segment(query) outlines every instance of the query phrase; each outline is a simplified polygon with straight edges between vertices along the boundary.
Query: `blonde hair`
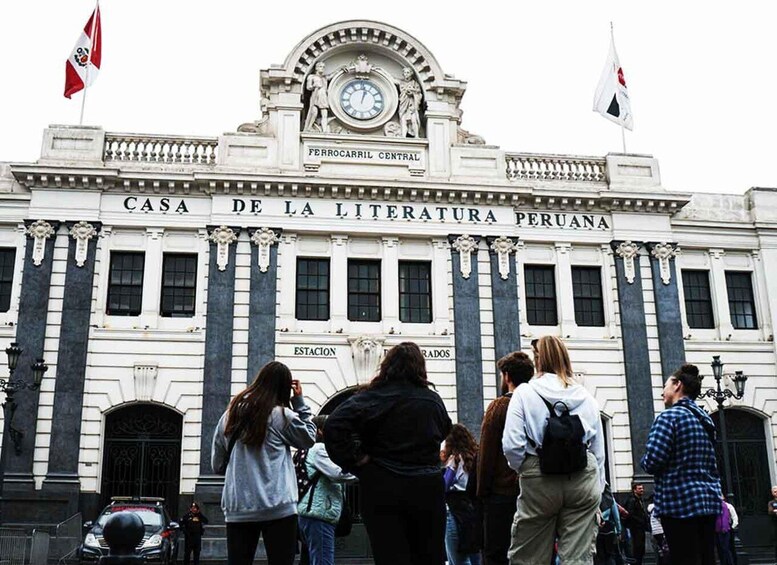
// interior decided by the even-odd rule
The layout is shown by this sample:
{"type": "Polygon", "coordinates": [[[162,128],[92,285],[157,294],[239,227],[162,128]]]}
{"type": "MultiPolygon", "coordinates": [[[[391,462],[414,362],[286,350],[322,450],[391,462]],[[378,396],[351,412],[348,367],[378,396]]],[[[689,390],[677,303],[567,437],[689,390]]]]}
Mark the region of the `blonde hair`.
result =
{"type": "Polygon", "coordinates": [[[567,349],[562,341],[557,336],[542,336],[537,342],[537,352],[535,360],[536,368],[539,375],[546,373],[554,373],[561,379],[565,387],[567,387],[573,384],[574,378],[571,363],[567,349]]]}

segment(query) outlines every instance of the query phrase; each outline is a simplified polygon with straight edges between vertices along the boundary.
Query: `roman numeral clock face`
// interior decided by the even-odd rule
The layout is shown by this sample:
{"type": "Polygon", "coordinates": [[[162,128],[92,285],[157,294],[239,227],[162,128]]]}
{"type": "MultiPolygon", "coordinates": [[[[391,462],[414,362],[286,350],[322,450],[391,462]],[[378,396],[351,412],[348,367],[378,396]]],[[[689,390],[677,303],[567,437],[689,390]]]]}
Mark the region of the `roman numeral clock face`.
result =
{"type": "Polygon", "coordinates": [[[374,118],[383,112],[385,105],[384,95],[381,91],[372,81],[363,79],[358,79],[349,82],[344,86],[340,94],[340,103],[343,110],[350,116],[356,119],[363,120],[368,120],[374,118]]]}

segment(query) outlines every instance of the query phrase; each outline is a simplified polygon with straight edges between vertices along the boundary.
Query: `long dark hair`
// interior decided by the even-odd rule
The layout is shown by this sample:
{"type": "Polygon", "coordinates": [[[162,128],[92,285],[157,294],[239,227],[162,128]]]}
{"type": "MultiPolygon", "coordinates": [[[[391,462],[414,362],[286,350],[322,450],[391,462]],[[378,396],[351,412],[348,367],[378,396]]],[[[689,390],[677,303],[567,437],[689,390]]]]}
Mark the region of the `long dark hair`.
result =
{"type": "Polygon", "coordinates": [[[692,364],[685,363],[676,371],[672,375],[678,382],[682,383],[684,393],[694,401],[699,396],[701,389],[702,377],[700,376],[698,367],[692,364]]]}
{"type": "Polygon", "coordinates": [[[445,441],[445,450],[448,456],[453,456],[455,462],[458,466],[459,461],[463,461],[464,470],[468,473],[472,472],[474,468],[478,450],[478,446],[473,436],[468,429],[463,425],[459,423],[453,425],[445,441]]]}
{"type": "Polygon", "coordinates": [[[372,388],[390,383],[405,382],[421,387],[427,387],[431,385],[427,379],[425,361],[422,353],[418,345],[412,342],[402,342],[389,350],[381,363],[378,374],[372,380],[368,388],[372,388]]]}
{"type": "Polygon", "coordinates": [[[264,443],[270,415],[275,406],[290,407],[292,377],[291,372],[285,364],[275,361],[271,361],[262,367],[252,383],[245,389],[234,397],[230,403],[225,431],[226,436],[231,435],[238,427],[242,428],[240,439],[244,444],[259,447],[264,443]]]}

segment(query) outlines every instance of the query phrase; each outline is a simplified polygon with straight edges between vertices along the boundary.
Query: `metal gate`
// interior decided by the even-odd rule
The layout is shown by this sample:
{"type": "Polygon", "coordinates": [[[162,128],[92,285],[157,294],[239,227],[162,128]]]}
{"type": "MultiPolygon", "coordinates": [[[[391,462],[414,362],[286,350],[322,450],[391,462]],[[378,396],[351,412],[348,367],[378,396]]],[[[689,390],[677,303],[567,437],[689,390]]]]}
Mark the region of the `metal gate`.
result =
{"type": "MultiPolygon", "coordinates": [[[[728,408],[725,412],[727,443],[731,466],[732,485],[726,485],[723,469],[722,444],[718,433],[717,453],[718,465],[724,494],[730,492],[734,494],[733,502],[740,518],[739,534],[746,547],[774,546],[774,533],[770,519],[766,512],[767,504],[770,499],[770,487],[769,452],[767,444],[763,419],[747,411],[728,408]]],[[[720,426],[719,413],[715,412],[711,415],[717,427],[720,426]]]]}
{"type": "Polygon", "coordinates": [[[182,426],[182,416],[173,410],[161,406],[149,404],[138,404],[116,410],[107,416],[101,490],[104,504],[108,503],[112,496],[152,496],[164,498],[169,511],[174,515],[178,512],[182,426]]]}

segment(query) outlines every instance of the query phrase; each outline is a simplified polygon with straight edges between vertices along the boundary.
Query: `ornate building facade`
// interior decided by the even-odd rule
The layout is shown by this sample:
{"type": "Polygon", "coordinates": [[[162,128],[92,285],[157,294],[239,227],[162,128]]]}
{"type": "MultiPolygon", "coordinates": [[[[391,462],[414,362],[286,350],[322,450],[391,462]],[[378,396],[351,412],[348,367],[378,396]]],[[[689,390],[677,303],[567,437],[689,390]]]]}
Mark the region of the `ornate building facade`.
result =
{"type": "Polygon", "coordinates": [[[400,341],[417,341],[427,358],[430,377],[455,420],[477,430],[485,407],[498,393],[496,359],[546,333],[561,336],[569,347],[576,372],[600,403],[606,433],[609,479],[622,492],[641,474],[638,464],[652,419],[660,409],[662,380],[685,360],[700,365],[713,386],[709,362],[719,354],[727,373],[741,369],[749,378],[744,399],[731,401],[727,416],[734,485],[744,519],[756,528],[775,476],[777,273],[777,190],[753,188],[744,195],[695,195],[664,190],[656,158],[621,153],[595,157],[508,152],[461,128],[460,104],[467,83],[447,76],[423,44],[401,30],[377,22],[349,21],[322,28],[301,41],[284,62],[261,72],[262,119],[213,138],[108,133],[99,128],[54,126],[44,131],[42,154],[37,162],[0,165],[0,337],[25,349],[16,376],[29,379],[29,361],[42,356],[50,367],[39,391],[19,392],[13,426],[24,433],[18,451],[5,444],[4,518],[17,524],[55,523],[80,510],[91,517],[111,494],[164,495],[173,507],[198,499],[215,505],[221,488],[209,465],[211,434],[230,397],[246,385],[266,361],[275,358],[291,366],[315,411],[328,412],[372,376],[385,350],[400,341]]]}

